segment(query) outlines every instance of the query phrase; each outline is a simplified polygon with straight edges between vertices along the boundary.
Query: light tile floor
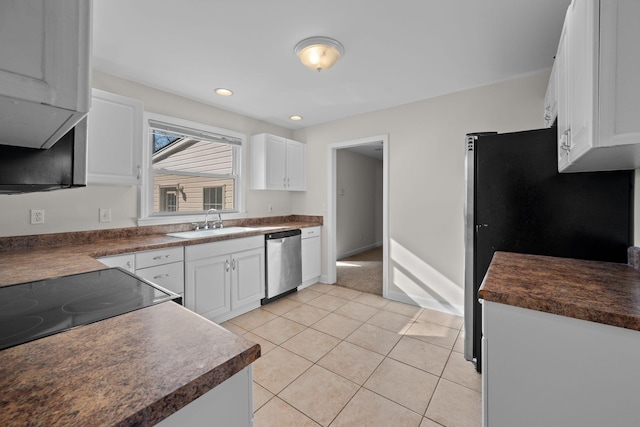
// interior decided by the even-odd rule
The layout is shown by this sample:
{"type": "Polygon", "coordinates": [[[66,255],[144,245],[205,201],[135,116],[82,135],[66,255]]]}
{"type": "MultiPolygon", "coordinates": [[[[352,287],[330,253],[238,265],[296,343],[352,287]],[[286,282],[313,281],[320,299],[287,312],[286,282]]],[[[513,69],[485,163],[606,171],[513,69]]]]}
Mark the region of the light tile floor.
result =
{"type": "Polygon", "coordinates": [[[463,318],[384,299],[378,296],[331,285],[317,284],[226,322],[221,325],[260,344],[263,355],[253,365],[254,426],[258,427],[273,426],[428,426],[481,426],[481,377],[463,356],[463,318]]]}

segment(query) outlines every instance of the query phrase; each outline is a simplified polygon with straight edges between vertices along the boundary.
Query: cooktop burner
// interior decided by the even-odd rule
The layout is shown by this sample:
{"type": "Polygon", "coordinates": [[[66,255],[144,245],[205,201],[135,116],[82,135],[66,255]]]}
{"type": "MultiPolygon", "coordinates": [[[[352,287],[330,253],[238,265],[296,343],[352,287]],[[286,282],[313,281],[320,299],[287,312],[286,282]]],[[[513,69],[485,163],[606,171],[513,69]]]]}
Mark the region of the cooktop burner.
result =
{"type": "Polygon", "coordinates": [[[178,295],[165,290],[120,268],[111,268],[97,271],[7,286],[0,287],[0,350],[64,331],[79,326],[102,320],[166,301],[178,299],[178,295]]]}

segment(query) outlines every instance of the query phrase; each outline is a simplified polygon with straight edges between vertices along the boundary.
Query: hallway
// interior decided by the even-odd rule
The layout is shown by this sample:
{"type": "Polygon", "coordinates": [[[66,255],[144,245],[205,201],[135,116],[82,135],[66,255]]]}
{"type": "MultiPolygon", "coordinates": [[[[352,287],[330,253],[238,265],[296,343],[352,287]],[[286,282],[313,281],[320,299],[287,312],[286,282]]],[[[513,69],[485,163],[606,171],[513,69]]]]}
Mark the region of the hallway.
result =
{"type": "Polygon", "coordinates": [[[382,296],[382,282],[383,270],[382,266],[383,252],[383,246],[377,247],[336,261],[337,281],[335,285],[359,291],[378,295],[382,296]]]}

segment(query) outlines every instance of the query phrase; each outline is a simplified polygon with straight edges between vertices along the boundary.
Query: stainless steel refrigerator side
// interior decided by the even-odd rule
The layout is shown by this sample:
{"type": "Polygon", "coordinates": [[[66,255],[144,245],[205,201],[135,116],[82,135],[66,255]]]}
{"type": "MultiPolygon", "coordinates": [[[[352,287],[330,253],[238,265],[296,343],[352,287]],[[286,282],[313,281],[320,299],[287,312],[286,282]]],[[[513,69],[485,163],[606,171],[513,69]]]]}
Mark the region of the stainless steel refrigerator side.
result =
{"type": "Polygon", "coordinates": [[[473,272],[474,266],[474,235],[475,231],[474,208],[474,186],[475,168],[474,149],[477,136],[468,135],[465,140],[466,151],[465,164],[465,171],[466,193],[464,210],[465,226],[464,238],[465,250],[464,276],[465,280],[464,287],[465,297],[464,322],[465,331],[464,348],[464,356],[466,360],[473,361],[473,324],[474,318],[473,313],[474,297],[474,276],[473,272]]]}

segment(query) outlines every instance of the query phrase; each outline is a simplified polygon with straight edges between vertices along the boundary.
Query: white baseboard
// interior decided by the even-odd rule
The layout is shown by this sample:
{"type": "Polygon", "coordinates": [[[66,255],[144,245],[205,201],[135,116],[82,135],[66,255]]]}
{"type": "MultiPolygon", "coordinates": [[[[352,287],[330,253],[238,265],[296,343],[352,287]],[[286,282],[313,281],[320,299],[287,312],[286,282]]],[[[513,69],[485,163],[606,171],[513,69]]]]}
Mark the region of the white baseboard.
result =
{"type": "Polygon", "coordinates": [[[319,282],[320,280],[320,276],[310,279],[306,279],[308,280],[301,282],[303,283],[296,288],[299,290],[301,290],[314,284],[319,282]]]}
{"type": "Polygon", "coordinates": [[[464,316],[464,305],[456,305],[422,297],[409,295],[394,291],[388,291],[386,298],[389,299],[422,307],[437,311],[459,316],[464,316]]]}

